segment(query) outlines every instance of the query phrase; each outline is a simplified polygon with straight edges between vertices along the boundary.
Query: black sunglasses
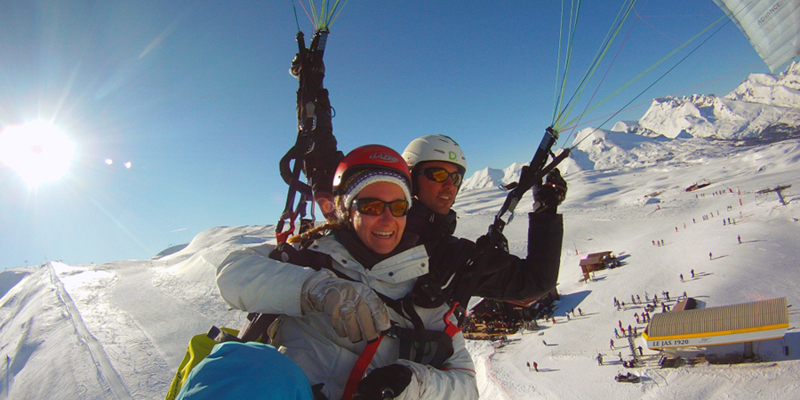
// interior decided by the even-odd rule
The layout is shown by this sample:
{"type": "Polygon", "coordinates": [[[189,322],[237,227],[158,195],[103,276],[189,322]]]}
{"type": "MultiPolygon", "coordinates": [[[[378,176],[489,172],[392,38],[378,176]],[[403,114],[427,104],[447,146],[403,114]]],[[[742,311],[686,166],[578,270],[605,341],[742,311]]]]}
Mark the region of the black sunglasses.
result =
{"type": "Polygon", "coordinates": [[[378,216],[382,214],[387,205],[391,213],[395,217],[401,217],[407,215],[409,204],[407,200],[397,200],[390,202],[386,202],[379,199],[371,198],[362,198],[354,200],[354,206],[358,212],[365,215],[378,216]]]}
{"type": "Polygon", "coordinates": [[[424,175],[430,180],[438,182],[443,182],[449,178],[450,178],[454,186],[459,187],[462,182],[463,176],[460,172],[456,171],[451,173],[443,168],[439,167],[431,167],[429,168],[423,168],[419,170],[419,175],[424,175]]]}

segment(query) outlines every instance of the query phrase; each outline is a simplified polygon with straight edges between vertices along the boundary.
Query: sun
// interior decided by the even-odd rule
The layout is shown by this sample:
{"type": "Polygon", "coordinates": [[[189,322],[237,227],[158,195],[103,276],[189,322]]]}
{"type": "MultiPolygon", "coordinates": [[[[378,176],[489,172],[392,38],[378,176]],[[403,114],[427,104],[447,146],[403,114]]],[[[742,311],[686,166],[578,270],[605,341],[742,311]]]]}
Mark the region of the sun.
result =
{"type": "Polygon", "coordinates": [[[74,151],[75,146],[63,132],[48,122],[39,121],[21,125],[9,126],[0,131],[0,163],[7,165],[19,173],[29,186],[36,186],[43,182],[55,180],[65,174],[69,167],[74,151]]]}

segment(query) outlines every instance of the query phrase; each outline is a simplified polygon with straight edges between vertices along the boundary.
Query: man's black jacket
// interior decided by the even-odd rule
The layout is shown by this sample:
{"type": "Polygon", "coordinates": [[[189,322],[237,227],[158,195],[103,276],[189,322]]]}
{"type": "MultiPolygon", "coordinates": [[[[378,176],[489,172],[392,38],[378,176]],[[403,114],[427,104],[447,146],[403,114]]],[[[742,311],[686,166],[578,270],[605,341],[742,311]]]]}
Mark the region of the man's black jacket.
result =
{"type": "Polygon", "coordinates": [[[559,271],[563,234],[563,220],[561,214],[551,213],[529,213],[528,256],[523,259],[498,248],[490,249],[477,260],[472,267],[467,267],[467,261],[475,252],[477,246],[475,242],[453,236],[456,225],[456,214],[452,209],[448,215],[436,214],[419,201],[415,201],[408,215],[406,229],[419,235],[421,244],[425,245],[430,257],[430,273],[442,289],[447,300],[463,302],[468,300],[471,295],[501,300],[529,300],[543,296],[556,286],[559,271]],[[479,275],[472,284],[472,277],[476,271],[479,275]]]}

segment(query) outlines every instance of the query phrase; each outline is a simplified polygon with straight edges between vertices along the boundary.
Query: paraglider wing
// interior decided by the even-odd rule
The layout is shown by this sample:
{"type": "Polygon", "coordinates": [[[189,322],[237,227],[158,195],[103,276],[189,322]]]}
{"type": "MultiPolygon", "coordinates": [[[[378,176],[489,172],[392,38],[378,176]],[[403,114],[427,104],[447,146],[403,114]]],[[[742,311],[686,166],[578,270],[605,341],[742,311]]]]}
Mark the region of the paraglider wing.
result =
{"type": "Polygon", "coordinates": [[[757,52],[774,74],[800,53],[800,0],[713,0],[717,5],[729,16],[744,33],[757,52]]]}

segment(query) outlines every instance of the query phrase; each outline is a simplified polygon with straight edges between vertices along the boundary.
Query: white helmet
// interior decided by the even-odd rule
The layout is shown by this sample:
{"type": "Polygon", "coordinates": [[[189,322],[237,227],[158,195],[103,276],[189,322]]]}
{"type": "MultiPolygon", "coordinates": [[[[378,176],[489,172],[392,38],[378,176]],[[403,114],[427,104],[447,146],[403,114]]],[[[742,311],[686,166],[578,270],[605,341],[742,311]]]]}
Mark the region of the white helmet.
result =
{"type": "Polygon", "coordinates": [[[428,161],[439,161],[454,163],[462,174],[465,174],[467,165],[464,154],[459,145],[450,137],[443,135],[428,135],[413,140],[403,151],[402,155],[411,170],[415,169],[413,168],[420,163],[428,161]]]}

